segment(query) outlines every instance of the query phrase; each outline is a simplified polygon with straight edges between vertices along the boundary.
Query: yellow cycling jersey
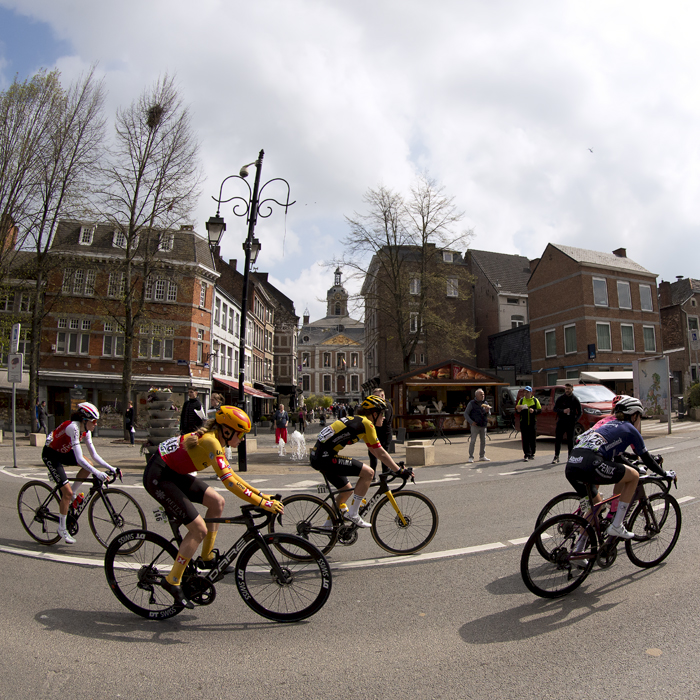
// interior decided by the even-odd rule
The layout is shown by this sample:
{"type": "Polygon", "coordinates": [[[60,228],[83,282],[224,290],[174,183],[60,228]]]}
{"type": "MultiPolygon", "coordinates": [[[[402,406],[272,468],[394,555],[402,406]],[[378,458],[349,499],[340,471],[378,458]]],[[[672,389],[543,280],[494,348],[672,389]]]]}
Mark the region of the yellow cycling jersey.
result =
{"type": "Polygon", "coordinates": [[[168,439],[159,445],[159,455],[170,469],[181,474],[187,474],[193,471],[201,471],[209,467],[213,468],[219,479],[228,490],[240,498],[254,505],[260,505],[271,507],[272,502],[262,498],[258,489],[249,485],[232,470],[227,460],[223,449],[214,432],[210,431],[203,434],[199,439],[197,445],[188,449],[184,444],[184,440],[187,436],[179,436],[168,439]]]}
{"type": "Polygon", "coordinates": [[[344,446],[354,444],[361,439],[370,447],[378,447],[379,443],[375,427],[366,416],[355,416],[353,417],[345,417],[335,421],[324,428],[319,434],[315,447],[318,453],[332,450],[338,453],[344,446]]]}

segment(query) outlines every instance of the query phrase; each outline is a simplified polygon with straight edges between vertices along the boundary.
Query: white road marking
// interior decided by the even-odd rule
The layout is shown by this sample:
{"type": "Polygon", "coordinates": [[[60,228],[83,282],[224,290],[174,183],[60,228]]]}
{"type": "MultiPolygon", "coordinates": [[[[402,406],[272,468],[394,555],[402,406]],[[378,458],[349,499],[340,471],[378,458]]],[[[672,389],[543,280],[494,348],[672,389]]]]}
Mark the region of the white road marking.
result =
{"type": "Polygon", "coordinates": [[[679,504],[695,500],[695,497],[691,496],[686,496],[684,497],[678,498],[677,501],[679,504]]]}
{"type": "Polygon", "coordinates": [[[543,468],[539,467],[541,468],[530,468],[503,473],[498,474],[502,476],[508,475],[511,475],[526,474],[542,470],[543,468]]]}

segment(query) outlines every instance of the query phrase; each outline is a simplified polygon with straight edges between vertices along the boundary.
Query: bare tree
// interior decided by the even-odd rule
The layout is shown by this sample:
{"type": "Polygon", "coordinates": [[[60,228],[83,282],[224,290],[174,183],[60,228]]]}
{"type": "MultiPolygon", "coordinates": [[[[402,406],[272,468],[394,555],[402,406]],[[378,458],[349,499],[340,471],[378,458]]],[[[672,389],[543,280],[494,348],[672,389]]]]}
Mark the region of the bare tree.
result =
{"type": "Polygon", "coordinates": [[[49,251],[59,219],[78,215],[88,208],[90,186],[100,154],[104,130],[103,108],[104,94],[102,82],[95,79],[95,68],[63,90],[58,71],[38,74],[28,82],[13,84],[2,100],[3,125],[0,129],[4,145],[2,167],[8,178],[0,180],[4,221],[14,224],[14,232],[3,226],[3,251],[19,253],[11,262],[12,277],[22,287],[20,310],[30,326],[29,341],[25,346],[30,371],[29,402],[33,407],[38,395],[39,354],[42,324],[46,314],[45,284],[52,266],[60,263],[49,251]]]}
{"type": "Polygon", "coordinates": [[[345,250],[341,264],[363,280],[361,295],[365,304],[365,344],[384,354],[384,365],[398,365],[402,371],[409,371],[412,357],[419,347],[425,356],[432,352],[435,361],[457,354],[461,356],[469,354],[468,347],[475,334],[463,304],[445,304],[445,295],[464,301],[468,298],[471,278],[464,264],[443,265],[443,252],[454,253],[461,259],[460,249],[466,249],[473,232],[457,228],[464,215],[436,182],[424,174],[417,178],[407,198],[384,187],[368,190],[364,199],[369,211],[347,219],[351,231],[344,240],[345,250]],[[378,338],[382,338],[382,349],[377,348],[378,338]]]}
{"type": "Polygon", "coordinates": [[[115,141],[108,164],[103,170],[100,212],[121,236],[123,255],[114,268],[114,273],[123,275],[119,303],[107,310],[125,336],[122,382],[122,400],[125,407],[131,397],[135,329],[147,313],[148,291],[153,277],[163,265],[157,252],[166,246],[175,228],[188,221],[197,197],[200,174],[198,162],[198,144],[193,134],[189,109],[183,104],[173,78],[165,75],[128,107],[117,112],[115,141]]]}

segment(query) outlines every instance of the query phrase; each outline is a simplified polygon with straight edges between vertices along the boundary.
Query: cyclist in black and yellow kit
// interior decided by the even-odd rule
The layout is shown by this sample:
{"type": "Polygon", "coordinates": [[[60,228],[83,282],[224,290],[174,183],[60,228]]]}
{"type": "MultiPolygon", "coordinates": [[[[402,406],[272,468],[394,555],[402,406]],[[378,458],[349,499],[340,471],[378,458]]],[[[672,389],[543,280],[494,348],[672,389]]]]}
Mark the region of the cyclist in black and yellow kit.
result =
{"type": "Polygon", "coordinates": [[[216,564],[216,552],[213,548],[219,523],[206,523],[192,503],[198,503],[207,508],[206,518],[218,518],[222,516],[225,501],[223,497],[203,481],[191,474],[211,466],[224,486],[239,498],[270,512],[281,513],[284,509],[282,503],[252,487],[232,471],[224,453],[225,446],[237,447],[251,429],[250,417],[241,409],[234,406],[219,406],[215,415],[194,432],[165,440],[159,446],[158,452],[151,457],[144,473],[143,481],[146,491],[161,504],[169,515],[183,522],[188,531],[181,544],[172,570],[160,585],[172,595],[175,601],[189,608],[195,607],[184,595],[180,587],[181,579],[187,565],[202,542],[201,566],[208,568],[216,564]]]}
{"type": "Polygon", "coordinates": [[[379,443],[375,428],[382,425],[387,404],[385,400],[375,395],[369,395],[364,401],[353,417],[344,417],[335,421],[323,429],[310,453],[311,466],[325,475],[330,483],[339,490],[336,501],[344,516],[359,527],[371,527],[361,518],[358,511],[374,476],[374,469],[357,459],[343,457],[339,452],[343,447],[363,440],[367,445],[370,452],[387,467],[401,476],[410,476],[413,470],[400,467],[379,443]],[[349,484],[348,476],[359,476],[354,491],[349,484]],[[346,503],[352,492],[353,497],[348,510],[346,503]]]}

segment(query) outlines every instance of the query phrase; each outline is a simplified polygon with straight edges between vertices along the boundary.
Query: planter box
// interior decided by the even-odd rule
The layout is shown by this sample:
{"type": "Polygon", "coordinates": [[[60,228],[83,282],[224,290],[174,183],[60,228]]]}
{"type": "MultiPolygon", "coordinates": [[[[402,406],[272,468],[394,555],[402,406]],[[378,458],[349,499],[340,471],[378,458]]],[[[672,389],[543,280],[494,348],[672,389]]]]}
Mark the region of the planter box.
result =
{"type": "Polygon", "coordinates": [[[272,424],[271,421],[261,421],[260,424],[261,427],[265,428],[269,428],[271,425],[272,424]]]}
{"type": "Polygon", "coordinates": [[[693,407],[688,410],[688,414],[692,421],[700,421],[700,407],[693,407]]]}

